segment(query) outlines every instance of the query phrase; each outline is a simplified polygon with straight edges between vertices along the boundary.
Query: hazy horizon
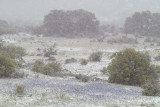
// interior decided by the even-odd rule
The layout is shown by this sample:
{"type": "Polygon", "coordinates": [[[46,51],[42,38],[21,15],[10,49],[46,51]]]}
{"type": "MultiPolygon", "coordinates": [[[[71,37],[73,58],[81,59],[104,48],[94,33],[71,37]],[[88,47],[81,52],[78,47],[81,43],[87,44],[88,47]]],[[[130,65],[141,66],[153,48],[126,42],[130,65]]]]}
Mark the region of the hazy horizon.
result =
{"type": "Polygon", "coordinates": [[[67,0],[67,3],[66,0],[26,0],[0,0],[0,19],[8,21],[10,23],[36,23],[42,22],[44,15],[48,14],[51,11],[49,10],[60,9],[67,10],[84,9],[94,13],[99,20],[103,22],[107,22],[122,23],[126,17],[132,15],[134,12],[139,11],[144,11],[148,10],[152,12],[160,12],[160,0],[112,0],[67,0]]]}

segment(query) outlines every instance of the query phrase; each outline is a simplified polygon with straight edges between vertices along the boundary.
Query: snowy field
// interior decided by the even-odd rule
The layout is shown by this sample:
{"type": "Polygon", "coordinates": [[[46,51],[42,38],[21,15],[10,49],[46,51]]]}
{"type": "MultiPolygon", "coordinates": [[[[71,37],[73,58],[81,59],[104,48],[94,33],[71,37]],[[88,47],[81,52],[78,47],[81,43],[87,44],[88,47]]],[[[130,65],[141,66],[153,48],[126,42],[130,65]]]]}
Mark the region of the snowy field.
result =
{"type": "MultiPolygon", "coordinates": [[[[20,69],[26,76],[21,79],[0,79],[0,107],[92,107],[96,106],[103,107],[153,107],[160,107],[160,97],[147,97],[141,95],[142,89],[139,87],[128,86],[113,84],[107,82],[108,76],[103,74],[99,71],[104,67],[108,67],[107,66],[111,60],[109,58],[112,53],[128,47],[135,48],[136,50],[149,52],[154,58],[159,51],[160,47],[158,46],[151,46],[148,44],[143,44],[143,39],[140,39],[139,44],[109,44],[106,42],[90,42],[94,40],[84,38],[86,39],[70,39],[62,38],[38,37],[27,34],[21,33],[17,35],[5,35],[5,37],[2,37],[5,43],[24,47],[27,51],[27,55],[23,58],[26,63],[30,63],[32,64],[35,60],[40,59],[46,62],[46,58],[42,56],[38,56],[36,55],[41,52],[37,51],[38,48],[44,49],[52,46],[56,43],[55,49],[57,50],[57,55],[54,56],[57,61],[61,63],[63,68],[66,73],[81,74],[98,78],[102,81],[90,81],[85,83],[78,80],[71,76],[63,77],[53,77],[42,75],[43,74],[34,73],[28,68],[20,69]],[[87,65],[83,66],[79,63],[81,58],[88,58],[91,52],[99,51],[103,52],[102,62],[89,62],[87,65]],[[14,92],[16,85],[21,85],[25,86],[25,95],[22,97],[16,96],[14,92]],[[65,60],[69,58],[74,58],[78,60],[74,63],[65,64],[65,60]]],[[[151,63],[159,63],[154,61],[151,63]]]]}

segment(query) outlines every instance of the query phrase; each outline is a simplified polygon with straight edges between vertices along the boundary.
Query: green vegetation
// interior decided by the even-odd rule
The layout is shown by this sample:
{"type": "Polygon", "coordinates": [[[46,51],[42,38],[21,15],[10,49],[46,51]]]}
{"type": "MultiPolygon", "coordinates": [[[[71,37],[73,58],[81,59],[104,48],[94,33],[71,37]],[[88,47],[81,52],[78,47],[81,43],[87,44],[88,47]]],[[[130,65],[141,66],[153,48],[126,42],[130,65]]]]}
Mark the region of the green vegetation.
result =
{"type": "Polygon", "coordinates": [[[158,82],[154,80],[149,80],[151,81],[147,81],[143,86],[143,90],[144,89],[142,93],[142,95],[151,96],[159,96],[160,92],[160,87],[158,82]]]}
{"type": "Polygon", "coordinates": [[[38,61],[35,61],[34,65],[32,67],[32,71],[42,73],[43,71],[43,69],[45,65],[42,61],[36,60],[38,61]]]}
{"type": "Polygon", "coordinates": [[[4,54],[13,59],[19,58],[23,56],[25,56],[26,52],[24,48],[17,46],[6,45],[0,44],[0,52],[4,54]]]}
{"type": "Polygon", "coordinates": [[[3,44],[0,44],[0,78],[3,77],[10,77],[13,72],[15,72],[15,69],[17,69],[21,67],[21,62],[16,59],[18,59],[25,55],[25,49],[21,47],[11,46],[9,45],[7,46],[3,44]]]}
{"type": "Polygon", "coordinates": [[[73,63],[77,62],[77,59],[73,58],[69,58],[71,59],[66,59],[65,62],[65,64],[73,63]]]}
{"type": "Polygon", "coordinates": [[[15,70],[15,65],[14,61],[3,54],[0,53],[0,78],[5,77],[9,77],[15,70]]]}
{"type": "Polygon", "coordinates": [[[81,65],[87,65],[88,64],[88,60],[84,59],[81,59],[80,61],[81,65]]]}
{"type": "Polygon", "coordinates": [[[150,57],[147,53],[143,53],[135,51],[134,49],[129,48],[115,53],[111,56],[112,60],[112,61],[107,68],[107,69],[105,68],[101,71],[105,74],[107,73],[109,76],[109,82],[114,83],[116,83],[128,85],[135,85],[142,86],[143,90],[142,94],[148,96],[158,96],[160,93],[160,87],[158,83],[158,74],[156,74],[160,72],[159,66],[155,66],[150,63],[151,62],[150,57]]]}
{"type": "Polygon", "coordinates": [[[75,78],[82,81],[83,82],[88,82],[90,79],[90,77],[84,75],[78,74],[74,76],[76,77],[75,78]]]}
{"type": "Polygon", "coordinates": [[[105,67],[102,67],[104,68],[100,71],[104,74],[108,74],[107,68],[105,67]]]}
{"type": "Polygon", "coordinates": [[[155,58],[156,61],[160,61],[160,52],[155,58]]]}
{"type": "Polygon", "coordinates": [[[133,49],[128,48],[128,49],[123,50],[119,52],[114,53],[111,58],[113,58],[111,63],[109,65],[107,69],[108,70],[109,78],[109,82],[113,83],[117,83],[129,85],[138,85],[140,86],[144,84],[146,80],[157,79],[158,77],[153,66],[151,66],[150,62],[150,58],[148,54],[146,53],[144,53],[138,52],[133,49]]]}
{"type": "Polygon", "coordinates": [[[32,71],[40,73],[47,75],[51,75],[57,72],[60,72],[61,70],[61,64],[57,62],[53,62],[51,63],[45,64],[41,61],[35,61],[34,65],[32,67],[32,71]]]}
{"type": "Polygon", "coordinates": [[[90,62],[91,61],[95,61],[96,62],[101,61],[102,56],[102,52],[94,52],[96,53],[92,53],[89,57],[90,62]]]}
{"type": "Polygon", "coordinates": [[[25,87],[21,85],[17,85],[15,89],[15,94],[19,95],[23,95],[25,90],[25,87]]]}

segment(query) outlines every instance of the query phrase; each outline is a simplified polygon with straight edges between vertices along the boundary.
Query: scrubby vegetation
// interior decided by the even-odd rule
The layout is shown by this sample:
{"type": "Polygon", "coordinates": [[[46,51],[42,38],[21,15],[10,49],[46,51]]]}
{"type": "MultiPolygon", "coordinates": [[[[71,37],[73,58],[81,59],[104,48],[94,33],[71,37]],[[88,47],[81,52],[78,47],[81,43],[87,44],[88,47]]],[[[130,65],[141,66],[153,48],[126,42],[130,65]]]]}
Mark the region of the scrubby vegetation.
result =
{"type": "Polygon", "coordinates": [[[156,61],[160,61],[160,52],[155,58],[156,61]]]}
{"type": "Polygon", "coordinates": [[[109,82],[114,83],[121,83],[119,84],[142,86],[143,90],[142,94],[148,96],[158,96],[160,93],[158,79],[158,74],[156,74],[160,71],[158,66],[151,65],[150,61],[151,63],[150,57],[147,53],[143,53],[135,51],[134,49],[129,48],[118,52],[114,53],[111,58],[112,58],[112,61],[107,68],[108,69],[103,69],[102,72],[107,73],[109,76],[109,82]]]}
{"type": "Polygon", "coordinates": [[[75,78],[82,81],[83,82],[87,82],[91,79],[89,77],[84,75],[78,74],[79,75],[75,75],[75,78]]]}
{"type": "Polygon", "coordinates": [[[38,60],[36,61],[35,61],[34,65],[32,67],[32,71],[40,73],[44,72],[43,71],[43,69],[45,65],[42,61],[38,60]]]}
{"type": "Polygon", "coordinates": [[[0,53],[0,78],[5,77],[9,77],[15,70],[15,64],[13,60],[4,55],[5,54],[0,53]]]}
{"type": "Polygon", "coordinates": [[[25,87],[22,85],[17,85],[15,89],[15,94],[18,95],[23,95],[25,90],[25,87]]]}
{"type": "Polygon", "coordinates": [[[81,65],[87,65],[88,64],[88,60],[84,59],[81,59],[80,61],[81,65]]]}
{"type": "Polygon", "coordinates": [[[77,59],[73,58],[70,58],[65,60],[65,64],[77,62],[77,59]]]}
{"type": "Polygon", "coordinates": [[[106,41],[111,44],[116,43],[118,43],[123,44],[121,43],[128,44],[134,44],[138,43],[137,39],[125,36],[120,37],[112,38],[111,38],[106,41]]]}
{"type": "Polygon", "coordinates": [[[148,81],[143,85],[143,89],[144,89],[142,93],[142,95],[151,96],[159,96],[160,92],[160,86],[158,82],[159,81],[151,80],[149,81],[148,81]]]}
{"type": "Polygon", "coordinates": [[[18,46],[14,46],[8,45],[0,44],[0,52],[4,54],[9,55],[7,56],[13,59],[19,58],[25,55],[26,54],[26,50],[23,48],[18,46]]]}
{"type": "Polygon", "coordinates": [[[144,53],[138,52],[133,49],[128,48],[128,49],[123,50],[119,52],[114,53],[111,58],[112,58],[112,62],[109,65],[107,69],[109,74],[109,82],[116,83],[124,84],[129,85],[138,85],[140,86],[144,84],[146,80],[157,79],[157,75],[153,67],[150,63],[150,58],[148,54],[146,53],[144,53]]]}
{"type": "Polygon", "coordinates": [[[102,67],[104,68],[100,71],[104,74],[108,74],[107,68],[105,67],[102,67]]]}
{"type": "Polygon", "coordinates": [[[40,73],[47,75],[53,75],[55,73],[60,72],[62,68],[61,69],[61,64],[57,62],[53,62],[51,63],[45,64],[41,61],[35,61],[34,65],[32,67],[32,71],[40,73]]]}
{"type": "Polygon", "coordinates": [[[98,62],[96,61],[101,61],[102,56],[102,52],[96,52],[92,53],[89,57],[89,61],[93,61],[98,62]]]}
{"type": "Polygon", "coordinates": [[[13,77],[13,72],[20,67],[21,67],[22,64],[21,63],[19,59],[20,58],[21,60],[22,56],[26,55],[25,54],[25,49],[21,47],[12,46],[8,46],[1,44],[0,45],[0,77],[10,77],[12,75],[13,77]]]}

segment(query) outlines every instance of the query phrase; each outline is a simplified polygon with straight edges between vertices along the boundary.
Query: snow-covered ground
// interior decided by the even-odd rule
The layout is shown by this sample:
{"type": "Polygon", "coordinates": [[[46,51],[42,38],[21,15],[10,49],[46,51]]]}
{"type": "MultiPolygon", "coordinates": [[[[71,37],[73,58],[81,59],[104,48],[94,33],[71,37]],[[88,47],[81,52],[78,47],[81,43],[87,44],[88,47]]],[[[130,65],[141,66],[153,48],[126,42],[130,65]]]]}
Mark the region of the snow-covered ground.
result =
{"type": "MultiPolygon", "coordinates": [[[[140,51],[148,51],[151,55],[155,57],[159,51],[160,47],[156,46],[150,46],[146,44],[148,48],[144,48],[143,43],[136,44],[132,45],[122,44],[109,44],[106,42],[101,43],[97,42],[90,42],[90,39],[84,38],[86,39],[78,39],[56,38],[52,38],[38,37],[27,34],[21,33],[17,35],[7,35],[2,39],[11,40],[17,41],[12,44],[24,47],[27,51],[28,54],[23,59],[28,63],[32,63],[38,59],[47,60],[42,56],[36,56],[38,53],[37,49],[39,48],[43,49],[48,48],[52,46],[56,43],[57,45],[55,49],[57,50],[57,55],[54,55],[57,61],[61,63],[63,68],[68,73],[77,74],[81,74],[98,78],[105,81],[100,81],[96,82],[90,81],[86,83],[80,82],[82,81],[77,80],[73,77],[62,77],[64,78],[57,77],[53,77],[42,75],[43,74],[34,73],[28,69],[22,69],[26,76],[21,79],[0,79],[0,107],[61,107],[92,107],[96,106],[103,107],[117,107],[117,105],[121,107],[127,107],[125,106],[134,107],[138,107],[142,106],[155,107],[153,106],[160,107],[160,97],[147,97],[141,95],[142,89],[139,87],[127,86],[115,84],[107,83],[108,76],[103,74],[99,71],[104,67],[107,67],[111,60],[109,58],[111,54],[127,47],[131,47],[136,49],[140,51]],[[86,65],[80,65],[80,58],[86,58],[87,60],[90,54],[91,53],[96,51],[100,51],[103,52],[103,56],[102,61],[98,62],[90,62],[86,65]],[[19,97],[15,95],[15,89],[16,85],[21,85],[25,86],[25,93],[23,97],[19,97]],[[64,64],[65,60],[72,57],[78,60],[74,63],[64,64]]],[[[156,61],[152,63],[157,63],[156,61]]]]}

